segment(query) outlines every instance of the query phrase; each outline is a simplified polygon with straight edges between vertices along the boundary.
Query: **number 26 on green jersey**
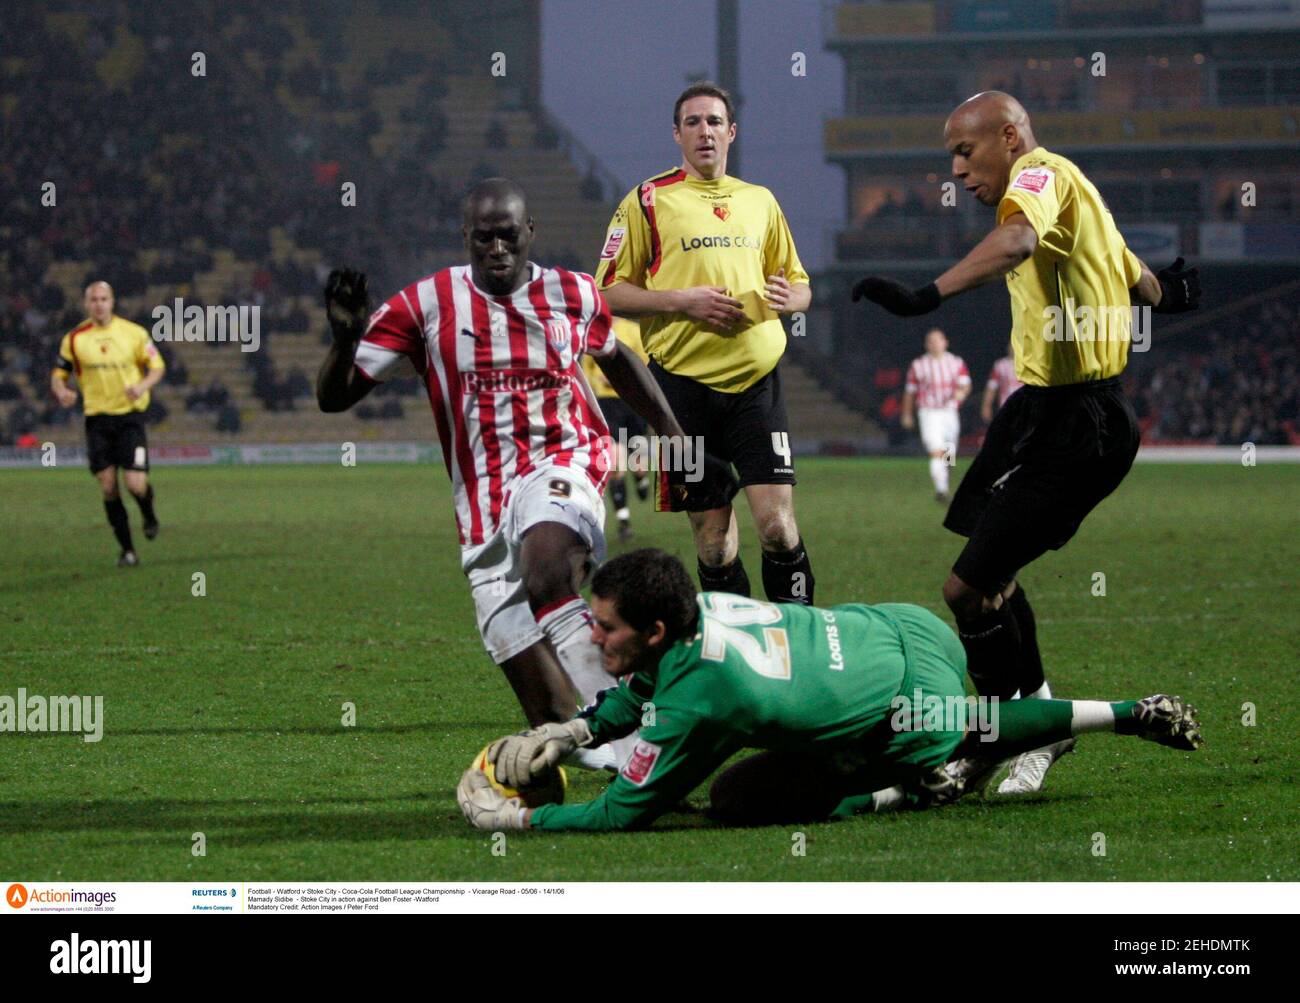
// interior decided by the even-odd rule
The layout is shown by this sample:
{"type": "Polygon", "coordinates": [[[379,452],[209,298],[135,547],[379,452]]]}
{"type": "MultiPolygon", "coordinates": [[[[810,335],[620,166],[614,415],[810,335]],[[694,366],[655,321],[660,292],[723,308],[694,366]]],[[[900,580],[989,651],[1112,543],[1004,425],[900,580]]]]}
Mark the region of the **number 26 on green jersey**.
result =
{"type": "Polygon", "coordinates": [[[764,626],[761,638],[740,628],[772,624],[780,621],[782,614],[776,605],[727,594],[716,593],[704,596],[702,659],[720,662],[725,659],[728,648],[741,657],[754,672],[767,678],[788,680],[791,676],[791,663],[788,636],[784,628],[764,626]]]}

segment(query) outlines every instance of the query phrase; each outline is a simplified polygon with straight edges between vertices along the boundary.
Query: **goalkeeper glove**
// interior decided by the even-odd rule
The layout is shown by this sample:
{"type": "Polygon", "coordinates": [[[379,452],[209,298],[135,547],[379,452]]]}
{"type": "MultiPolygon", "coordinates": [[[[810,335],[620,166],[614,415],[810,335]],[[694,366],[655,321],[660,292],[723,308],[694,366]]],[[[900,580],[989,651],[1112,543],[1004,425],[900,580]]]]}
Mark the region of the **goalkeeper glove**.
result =
{"type": "Polygon", "coordinates": [[[327,316],[335,342],[349,345],[359,340],[364,332],[371,310],[365,274],[351,269],[334,269],[329,275],[324,293],[327,316]]]}
{"type": "Polygon", "coordinates": [[[928,313],[938,308],[942,300],[934,282],[913,291],[893,280],[871,276],[862,279],[853,286],[852,299],[854,303],[865,297],[881,305],[894,314],[907,317],[928,313]]]}
{"type": "Polygon", "coordinates": [[[1160,303],[1152,308],[1155,313],[1179,313],[1195,309],[1199,306],[1200,288],[1197,268],[1184,268],[1184,258],[1179,257],[1173,264],[1155,273],[1162,292],[1160,303]]]}
{"type": "Polygon", "coordinates": [[[549,723],[522,733],[500,739],[489,748],[487,758],[494,768],[494,775],[498,782],[512,788],[526,787],[545,778],[569,754],[592,743],[593,735],[585,718],[577,718],[565,723],[549,723]]]}
{"type": "Polygon", "coordinates": [[[494,831],[525,828],[524,816],[526,810],[519,798],[507,798],[496,789],[482,770],[470,768],[463,775],[457,789],[458,801],[467,820],[477,829],[494,831]]]}

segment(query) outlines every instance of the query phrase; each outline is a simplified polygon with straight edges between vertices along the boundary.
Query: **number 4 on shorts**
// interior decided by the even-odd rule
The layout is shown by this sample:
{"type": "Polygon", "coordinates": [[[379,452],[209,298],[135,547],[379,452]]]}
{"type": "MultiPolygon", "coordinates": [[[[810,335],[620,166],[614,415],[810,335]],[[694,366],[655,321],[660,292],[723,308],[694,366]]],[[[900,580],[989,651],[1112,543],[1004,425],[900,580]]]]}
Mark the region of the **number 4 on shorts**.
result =
{"type": "Polygon", "coordinates": [[[787,432],[771,432],[773,451],[782,459],[783,465],[787,467],[791,465],[791,454],[787,432]]]}

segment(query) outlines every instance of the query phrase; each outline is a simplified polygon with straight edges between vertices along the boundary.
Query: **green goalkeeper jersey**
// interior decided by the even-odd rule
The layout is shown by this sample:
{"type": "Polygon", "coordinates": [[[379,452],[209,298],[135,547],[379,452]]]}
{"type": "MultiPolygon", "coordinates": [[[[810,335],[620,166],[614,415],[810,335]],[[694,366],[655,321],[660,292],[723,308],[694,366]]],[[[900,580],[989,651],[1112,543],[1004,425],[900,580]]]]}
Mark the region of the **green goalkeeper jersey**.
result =
{"type": "Polygon", "coordinates": [[[948,633],[958,657],[961,651],[949,628],[926,610],[907,605],[843,605],[825,609],[789,604],[771,604],[724,593],[699,594],[700,618],[696,635],[678,642],[663,655],[654,674],[638,674],[602,694],[596,706],[585,712],[597,745],[641,729],[635,751],[606,791],[588,804],[547,805],[533,811],[531,825],[540,829],[612,830],[644,827],[669,810],[736,752],[747,747],[770,749],[825,747],[884,748],[890,736],[890,719],[895,698],[913,688],[908,636],[899,619],[948,633]]]}

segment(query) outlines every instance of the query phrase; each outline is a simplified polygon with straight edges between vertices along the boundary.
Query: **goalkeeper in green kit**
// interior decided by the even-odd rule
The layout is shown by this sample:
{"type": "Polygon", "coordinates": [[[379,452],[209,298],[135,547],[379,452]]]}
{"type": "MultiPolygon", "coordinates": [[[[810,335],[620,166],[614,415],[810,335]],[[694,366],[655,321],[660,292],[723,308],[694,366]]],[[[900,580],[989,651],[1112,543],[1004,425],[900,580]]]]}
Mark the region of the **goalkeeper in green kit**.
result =
{"type": "Polygon", "coordinates": [[[709,816],[726,825],[752,825],[818,821],[906,804],[915,806],[952,801],[962,794],[962,781],[945,771],[946,762],[977,752],[1004,758],[1088,731],[1111,731],[1190,751],[1202,743],[1194,709],[1177,697],[1158,695],[1135,701],[982,701],[966,695],[965,653],[955,633],[931,612],[911,604],[843,605],[829,608],[767,603],[725,593],[698,593],[682,562],[665,552],[647,548],[618,556],[599,569],[592,580],[593,643],[601,648],[604,670],[622,681],[574,719],[499,739],[488,751],[498,782],[518,789],[541,781],[572,752],[641,731],[634,752],[605,792],[589,803],[526,808],[518,798],[506,798],[479,769],[465,772],[457,796],[467,819],[479,829],[622,830],[643,828],[673,808],[733,755],[747,747],[764,750],[729,767],[711,785],[709,816]]]}

